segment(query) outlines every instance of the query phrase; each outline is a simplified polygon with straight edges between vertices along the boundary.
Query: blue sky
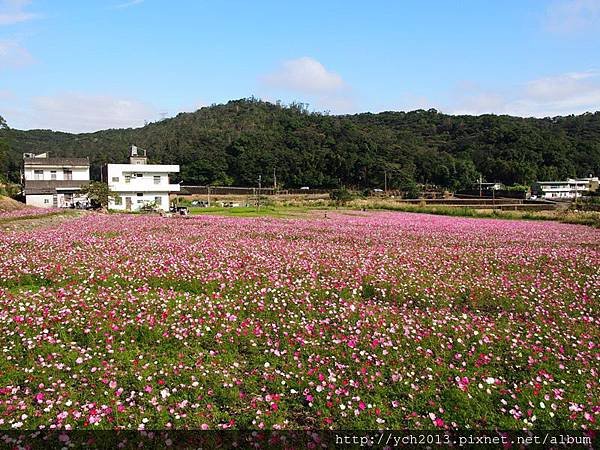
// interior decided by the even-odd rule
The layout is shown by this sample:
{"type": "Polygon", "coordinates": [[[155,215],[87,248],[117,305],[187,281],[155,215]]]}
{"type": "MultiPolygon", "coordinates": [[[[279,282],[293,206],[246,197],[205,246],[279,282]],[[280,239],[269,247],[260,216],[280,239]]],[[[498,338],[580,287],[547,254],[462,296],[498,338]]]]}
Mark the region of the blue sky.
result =
{"type": "Polygon", "coordinates": [[[253,95],[267,100],[298,101],[310,104],[310,109],[336,113],[433,108],[449,113],[492,113],[542,117],[600,110],[600,0],[509,0],[383,1],[322,0],[318,1],[168,0],[0,0],[0,113],[14,129],[47,128],[73,132],[135,126],[212,104],[253,95]]]}

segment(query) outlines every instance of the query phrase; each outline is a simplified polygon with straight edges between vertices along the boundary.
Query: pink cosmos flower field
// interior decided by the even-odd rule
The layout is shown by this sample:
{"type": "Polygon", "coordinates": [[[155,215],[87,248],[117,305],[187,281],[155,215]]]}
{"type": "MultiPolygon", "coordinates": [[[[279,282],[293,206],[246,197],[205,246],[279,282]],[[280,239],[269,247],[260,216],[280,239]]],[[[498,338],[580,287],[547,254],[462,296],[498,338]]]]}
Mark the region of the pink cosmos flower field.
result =
{"type": "Polygon", "coordinates": [[[175,428],[214,429],[234,428],[297,429],[398,429],[403,428],[594,429],[600,419],[600,312],[600,229],[546,222],[472,219],[402,213],[375,213],[359,215],[329,214],[329,218],[285,219],[247,219],[203,216],[190,218],[92,214],[51,227],[0,234],[0,429],[154,429],[175,428]]]}
{"type": "Polygon", "coordinates": [[[45,208],[25,207],[20,209],[10,211],[0,210],[0,222],[5,221],[17,219],[22,219],[40,216],[50,215],[57,214],[65,211],[58,208],[45,208]]]}

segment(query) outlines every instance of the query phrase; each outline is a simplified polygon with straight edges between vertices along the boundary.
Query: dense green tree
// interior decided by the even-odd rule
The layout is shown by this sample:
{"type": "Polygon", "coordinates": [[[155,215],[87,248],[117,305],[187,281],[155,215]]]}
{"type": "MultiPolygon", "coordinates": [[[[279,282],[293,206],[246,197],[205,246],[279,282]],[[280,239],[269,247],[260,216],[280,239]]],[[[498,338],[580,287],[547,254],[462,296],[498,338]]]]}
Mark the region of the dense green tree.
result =
{"type": "MultiPolygon", "coordinates": [[[[0,137],[0,182],[5,181],[9,178],[8,169],[9,147],[7,139],[0,137]]],[[[0,115],[0,130],[7,130],[8,126],[4,118],[0,115]]]]}
{"type": "Polygon", "coordinates": [[[86,195],[92,204],[98,205],[106,208],[110,201],[118,198],[118,194],[117,194],[110,190],[107,184],[102,182],[90,182],[89,184],[82,187],[80,193],[86,195]]]}
{"type": "Polygon", "coordinates": [[[481,175],[487,181],[498,181],[508,184],[528,184],[534,181],[600,173],[600,112],[573,116],[539,119],[492,115],[472,116],[449,116],[432,109],[407,112],[389,112],[337,116],[309,112],[307,105],[298,103],[286,106],[264,102],[251,98],[208,107],[135,129],[106,130],[93,133],[72,134],[42,130],[23,131],[0,129],[0,140],[10,135],[10,146],[3,145],[0,170],[17,182],[24,152],[38,153],[48,151],[57,156],[89,156],[92,177],[99,180],[101,164],[126,161],[129,145],[134,144],[147,149],[152,162],[182,165],[178,181],[192,184],[256,186],[260,174],[264,186],[272,185],[275,170],[278,185],[292,188],[303,186],[333,188],[345,187],[362,189],[383,188],[386,178],[389,189],[409,188],[416,183],[434,184],[451,189],[470,187],[481,175]]]}

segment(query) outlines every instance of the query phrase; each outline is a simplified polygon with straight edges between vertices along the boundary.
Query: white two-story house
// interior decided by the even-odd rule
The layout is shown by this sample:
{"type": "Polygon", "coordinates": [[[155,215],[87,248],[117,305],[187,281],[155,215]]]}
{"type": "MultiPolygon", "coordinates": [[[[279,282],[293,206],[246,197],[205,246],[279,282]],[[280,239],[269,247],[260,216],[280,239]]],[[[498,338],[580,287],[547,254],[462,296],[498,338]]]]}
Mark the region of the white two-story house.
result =
{"type": "Polygon", "coordinates": [[[164,211],[169,211],[169,192],[180,192],[180,184],[170,184],[169,175],[180,171],[179,165],[164,165],[148,164],[145,150],[132,146],[129,160],[129,164],[106,164],[103,176],[109,187],[117,196],[109,202],[108,208],[113,210],[136,211],[145,206],[151,205],[164,211]]]}
{"type": "Polygon", "coordinates": [[[70,207],[78,204],[82,206],[87,203],[87,197],[81,195],[80,190],[82,186],[89,184],[90,178],[90,164],[88,158],[55,157],[50,157],[48,153],[37,154],[25,153],[23,157],[23,186],[27,205],[39,207],[70,207]]]}
{"type": "Polygon", "coordinates": [[[587,194],[588,192],[598,190],[599,182],[599,178],[590,176],[591,177],[572,179],[570,178],[565,181],[549,181],[537,182],[532,185],[532,193],[540,198],[555,200],[568,200],[575,199],[587,194]]]}

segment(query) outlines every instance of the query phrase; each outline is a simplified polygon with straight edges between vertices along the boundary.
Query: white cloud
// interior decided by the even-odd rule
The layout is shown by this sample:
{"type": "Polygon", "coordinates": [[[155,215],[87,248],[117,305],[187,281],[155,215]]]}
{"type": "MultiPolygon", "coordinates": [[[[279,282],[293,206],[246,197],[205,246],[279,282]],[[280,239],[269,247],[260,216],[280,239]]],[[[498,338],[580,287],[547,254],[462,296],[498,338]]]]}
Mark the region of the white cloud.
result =
{"type": "Polygon", "coordinates": [[[263,77],[262,81],[265,85],[277,88],[281,88],[306,94],[320,94],[338,90],[344,88],[345,84],[341,77],[337,74],[329,71],[318,61],[309,57],[300,57],[302,58],[284,61],[277,70],[263,77]]]}
{"type": "Polygon", "coordinates": [[[32,2],[29,0],[0,0],[0,25],[8,25],[28,21],[39,16],[36,14],[25,11],[25,8],[32,2]]]}
{"type": "Polygon", "coordinates": [[[113,7],[116,9],[121,9],[126,8],[143,3],[145,1],[143,0],[131,0],[126,2],[118,4],[113,7]]]}
{"type": "Polygon", "coordinates": [[[550,4],[546,12],[545,21],[546,28],[551,32],[567,34],[576,33],[581,33],[589,30],[596,31],[600,28],[600,0],[557,0],[550,4]]]}
{"type": "Polygon", "coordinates": [[[33,62],[33,58],[29,52],[16,41],[10,40],[0,40],[0,70],[25,66],[33,62]]]}
{"type": "Polygon", "coordinates": [[[261,97],[266,98],[281,98],[285,101],[298,101],[309,104],[316,110],[326,110],[336,113],[347,113],[355,111],[355,103],[352,90],[340,75],[327,69],[322,63],[313,58],[305,56],[300,58],[283,61],[276,70],[263,76],[259,79],[261,87],[266,90],[261,97]]]}
{"type": "Polygon", "coordinates": [[[144,126],[145,121],[154,121],[159,118],[157,109],[153,106],[139,100],[124,98],[120,98],[108,95],[92,95],[79,93],[68,92],[50,96],[39,96],[32,99],[25,128],[41,128],[72,132],[87,132],[110,128],[123,128],[144,126]]]}
{"type": "Polygon", "coordinates": [[[458,90],[454,99],[445,110],[455,114],[482,114],[486,113],[507,114],[528,117],[550,117],[560,115],[578,114],[600,110],[600,71],[586,71],[568,73],[532,80],[512,89],[498,90],[483,89],[477,86],[464,86],[458,90]]]}

